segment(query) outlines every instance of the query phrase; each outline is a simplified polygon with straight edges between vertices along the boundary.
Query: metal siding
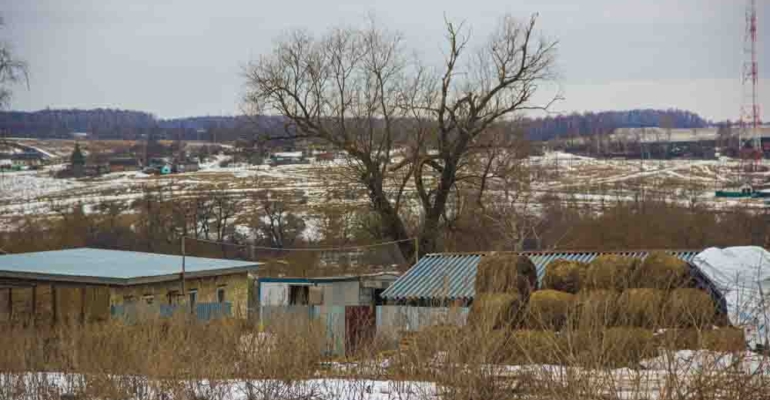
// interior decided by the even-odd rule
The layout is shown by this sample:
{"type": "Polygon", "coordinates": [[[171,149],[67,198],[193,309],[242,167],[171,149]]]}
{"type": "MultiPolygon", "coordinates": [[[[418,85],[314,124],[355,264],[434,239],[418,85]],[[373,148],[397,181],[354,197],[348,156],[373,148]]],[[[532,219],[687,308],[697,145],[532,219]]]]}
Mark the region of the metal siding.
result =
{"type": "MultiPolygon", "coordinates": [[[[477,267],[482,255],[478,254],[431,254],[424,257],[397,280],[381,296],[386,299],[397,300],[443,300],[472,299],[475,295],[475,283],[477,267]],[[448,281],[448,290],[444,290],[445,276],[448,281]]],[[[542,281],[546,267],[550,262],[559,259],[589,263],[600,255],[613,254],[643,259],[650,253],[646,251],[616,251],[612,252],[524,252],[519,254],[529,257],[537,269],[538,280],[542,281]]],[[[670,251],[668,252],[689,263],[700,252],[696,251],[670,251]]]]}

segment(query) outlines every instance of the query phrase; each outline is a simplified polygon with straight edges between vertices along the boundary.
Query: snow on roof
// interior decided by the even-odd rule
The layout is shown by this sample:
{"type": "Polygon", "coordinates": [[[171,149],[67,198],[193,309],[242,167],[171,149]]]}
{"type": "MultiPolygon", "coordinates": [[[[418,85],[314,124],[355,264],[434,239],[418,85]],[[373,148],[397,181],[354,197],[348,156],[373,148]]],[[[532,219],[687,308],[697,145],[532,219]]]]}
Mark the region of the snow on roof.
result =
{"type": "MultiPolygon", "coordinates": [[[[182,267],[182,256],[126,251],[81,248],[73,249],[4,255],[0,256],[0,276],[17,273],[28,274],[99,278],[122,280],[180,274],[182,267]]],[[[238,268],[258,267],[259,263],[248,261],[204,258],[187,256],[185,260],[185,269],[187,273],[224,270],[238,268]]]]}

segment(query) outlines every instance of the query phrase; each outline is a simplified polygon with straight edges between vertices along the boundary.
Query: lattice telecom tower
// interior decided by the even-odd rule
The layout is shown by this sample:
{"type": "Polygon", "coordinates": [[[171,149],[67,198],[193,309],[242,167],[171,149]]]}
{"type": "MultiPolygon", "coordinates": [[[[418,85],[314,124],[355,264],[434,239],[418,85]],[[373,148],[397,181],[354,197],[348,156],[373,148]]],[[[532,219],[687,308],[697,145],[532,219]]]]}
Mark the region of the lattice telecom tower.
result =
{"type": "Polygon", "coordinates": [[[741,128],[741,148],[744,143],[751,144],[753,149],[761,155],[761,140],[759,130],[761,122],[758,90],[759,80],[758,74],[759,72],[757,54],[757,19],[756,0],[748,0],[746,12],[746,25],[744,53],[744,60],[742,76],[743,92],[743,101],[742,101],[740,122],[741,128]]]}

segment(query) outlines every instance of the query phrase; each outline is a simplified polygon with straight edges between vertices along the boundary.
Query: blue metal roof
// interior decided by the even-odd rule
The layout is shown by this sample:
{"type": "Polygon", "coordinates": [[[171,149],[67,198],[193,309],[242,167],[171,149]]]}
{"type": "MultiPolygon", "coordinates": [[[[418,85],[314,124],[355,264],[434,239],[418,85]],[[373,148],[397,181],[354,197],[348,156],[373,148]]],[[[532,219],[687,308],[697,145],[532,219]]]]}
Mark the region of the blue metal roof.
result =
{"type": "MultiPolygon", "coordinates": [[[[127,279],[177,274],[181,273],[182,265],[182,256],[138,252],[81,248],[74,249],[15,254],[0,255],[0,272],[41,274],[46,275],[59,275],[77,277],[89,277],[113,279],[127,279]]],[[[215,259],[186,256],[185,261],[185,270],[190,273],[237,268],[256,267],[258,263],[250,261],[215,259]]]]}
{"type": "MultiPolygon", "coordinates": [[[[397,280],[382,294],[383,298],[394,300],[453,300],[472,299],[476,293],[474,288],[478,263],[485,253],[476,254],[430,254],[424,257],[397,280]]],[[[648,251],[572,252],[526,252],[517,254],[527,255],[537,268],[538,280],[542,280],[545,272],[545,267],[552,261],[559,259],[589,263],[599,255],[611,254],[644,259],[650,252],[648,251]]],[[[701,251],[695,250],[686,250],[682,251],[666,250],[666,251],[689,263],[701,251]]]]}

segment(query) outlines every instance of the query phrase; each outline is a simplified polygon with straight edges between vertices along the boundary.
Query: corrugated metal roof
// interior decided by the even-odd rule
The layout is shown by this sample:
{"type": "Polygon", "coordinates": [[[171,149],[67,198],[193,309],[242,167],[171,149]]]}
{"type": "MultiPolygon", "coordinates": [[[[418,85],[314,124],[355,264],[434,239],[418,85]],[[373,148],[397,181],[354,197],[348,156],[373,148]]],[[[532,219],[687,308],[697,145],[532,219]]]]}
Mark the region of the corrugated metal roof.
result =
{"type": "MultiPolygon", "coordinates": [[[[392,300],[445,300],[472,299],[476,293],[474,288],[477,266],[484,253],[476,254],[430,254],[424,257],[384,292],[381,297],[392,300]]],[[[618,251],[604,252],[566,251],[564,252],[530,252],[518,253],[528,256],[536,266],[539,280],[543,278],[546,265],[557,259],[585,262],[590,262],[599,255],[608,254],[613,254],[644,259],[650,251],[618,251]]],[[[690,262],[701,251],[695,250],[665,250],[670,253],[685,261],[690,262]]]]}
{"type": "MultiPolygon", "coordinates": [[[[76,277],[91,277],[111,279],[129,279],[177,274],[181,273],[182,263],[182,256],[126,251],[81,248],[64,250],[2,255],[0,259],[0,276],[3,272],[69,276],[76,277]]],[[[215,259],[186,256],[185,261],[185,270],[190,273],[248,267],[256,267],[258,263],[250,261],[215,259]]]]}

